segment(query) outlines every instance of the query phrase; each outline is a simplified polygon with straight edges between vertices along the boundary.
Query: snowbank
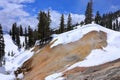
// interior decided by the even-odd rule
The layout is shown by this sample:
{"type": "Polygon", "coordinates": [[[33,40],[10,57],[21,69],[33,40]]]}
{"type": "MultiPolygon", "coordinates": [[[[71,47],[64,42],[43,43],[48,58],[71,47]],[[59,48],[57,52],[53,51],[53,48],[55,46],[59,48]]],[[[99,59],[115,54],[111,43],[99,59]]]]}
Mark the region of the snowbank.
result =
{"type": "Polygon", "coordinates": [[[72,42],[74,42],[80,39],[86,34],[89,32],[94,31],[92,30],[97,31],[103,31],[111,35],[111,33],[116,33],[114,34],[118,33],[112,30],[107,29],[99,25],[95,24],[89,24],[81,27],[80,25],[76,27],[78,28],[77,29],[71,30],[71,31],[56,35],[54,37],[52,41],[55,41],[54,43],[54,44],[51,45],[51,48],[60,44],[66,44],[72,42]],[[54,40],[58,40],[56,41],[54,40]]]}

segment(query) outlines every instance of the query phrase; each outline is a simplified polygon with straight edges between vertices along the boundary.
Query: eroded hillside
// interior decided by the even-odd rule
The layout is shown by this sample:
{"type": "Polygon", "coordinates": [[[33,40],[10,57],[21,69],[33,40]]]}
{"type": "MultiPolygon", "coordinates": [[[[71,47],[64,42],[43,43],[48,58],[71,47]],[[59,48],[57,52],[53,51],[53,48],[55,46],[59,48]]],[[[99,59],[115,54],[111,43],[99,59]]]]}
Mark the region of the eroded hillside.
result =
{"type": "Polygon", "coordinates": [[[50,48],[51,44],[49,44],[40,50],[39,51],[39,47],[37,52],[35,48],[36,54],[29,60],[32,60],[30,65],[26,65],[32,68],[31,69],[28,73],[25,74],[24,80],[44,80],[45,77],[51,74],[65,70],[67,68],[73,64],[84,59],[85,59],[85,57],[89,55],[90,52],[94,49],[102,49],[103,51],[103,47],[106,47],[107,45],[107,34],[105,32],[101,31],[97,32],[99,31],[92,31],[86,34],[79,40],[71,43],[65,44],[61,44],[52,48],[50,48]]]}

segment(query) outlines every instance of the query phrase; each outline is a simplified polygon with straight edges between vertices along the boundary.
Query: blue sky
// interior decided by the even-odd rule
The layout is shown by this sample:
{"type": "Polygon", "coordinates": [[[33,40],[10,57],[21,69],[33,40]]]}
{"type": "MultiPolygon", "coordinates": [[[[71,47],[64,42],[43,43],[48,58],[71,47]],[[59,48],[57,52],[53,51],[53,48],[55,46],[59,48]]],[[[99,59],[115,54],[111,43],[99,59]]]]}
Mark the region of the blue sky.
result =
{"type": "MultiPolygon", "coordinates": [[[[35,2],[28,4],[27,5],[26,11],[30,11],[32,13],[30,14],[35,14],[40,10],[45,10],[51,8],[49,9],[55,10],[61,13],[73,13],[80,14],[84,14],[86,7],[87,4],[89,0],[35,0],[35,2]],[[34,11],[31,11],[32,10],[34,11]]],[[[97,10],[101,12],[99,13],[105,13],[111,11],[115,11],[119,9],[120,9],[120,0],[93,0],[93,10],[94,12],[92,13],[96,13],[97,10]]]]}

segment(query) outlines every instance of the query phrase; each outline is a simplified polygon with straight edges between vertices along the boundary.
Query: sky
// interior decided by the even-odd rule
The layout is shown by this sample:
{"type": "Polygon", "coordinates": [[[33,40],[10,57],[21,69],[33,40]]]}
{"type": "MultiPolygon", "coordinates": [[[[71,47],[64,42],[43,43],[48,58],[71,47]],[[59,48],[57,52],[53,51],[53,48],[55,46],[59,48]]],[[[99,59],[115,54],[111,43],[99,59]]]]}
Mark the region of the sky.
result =
{"type": "MultiPolygon", "coordinates": [[[[84,14],[86,7],[87,4],[89,0],[35,0],[35,2],[30,4],[27,4],[31,7],[28,9],[32,8],[34,12],[35,11],[44,10],[50,8],[54,10],[59,11],[61,13],[73,13],[80,14],[84,14]]],[[[115,11],[119,9],[120,9],[120,0],[93,0],[93,8],[94,14],[97,10],[100,11],[102,13],[108,12],[111,11],[115,11]]]]}
{"type": "MultiPolygon", "coordinates": [[[[46,10],[50,9],[51,17],[52,21],[51,26],[51,28],[55,28],[59,26],[61,14],[65,14],[65,24],[67,21],[67,17],[70,12],[72,16],[72,23],[74,24],[84,20],[84,15],[86,8],[87,4],[89,0],[0,0],[0,24],[2,24],[4,30],[9,30],[14,22],[18,22],[17,23],[19,27],[20,24],[24,26],[22,27],[27,27],[29,25],[33,28],[37,28],[37,22],[38,24],[37,16],[40,10],[48,11],[46,10]]],[[[120,9],[120,0],[93,0],[93,13],[95,16],[96,11],[99,11],[101,14],[112,11],[116,11],[116,10],[120,9]]]]}

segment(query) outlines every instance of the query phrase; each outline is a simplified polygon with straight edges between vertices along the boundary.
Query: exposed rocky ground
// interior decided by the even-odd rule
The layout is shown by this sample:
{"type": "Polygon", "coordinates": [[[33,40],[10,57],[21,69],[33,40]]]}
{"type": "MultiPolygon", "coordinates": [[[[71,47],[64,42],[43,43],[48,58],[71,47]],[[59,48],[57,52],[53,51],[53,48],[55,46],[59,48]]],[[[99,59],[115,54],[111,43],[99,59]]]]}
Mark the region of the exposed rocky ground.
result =
{"type": "Polygon", "coordinates": [[[116,60],[112,62],[111,62],[98,66],[82,68],[78,67],[80,68],[75,68],[69,71],[65,72],[64,76],[66,79],[67,80],[120,80],[120,59],[116,60]]]}

